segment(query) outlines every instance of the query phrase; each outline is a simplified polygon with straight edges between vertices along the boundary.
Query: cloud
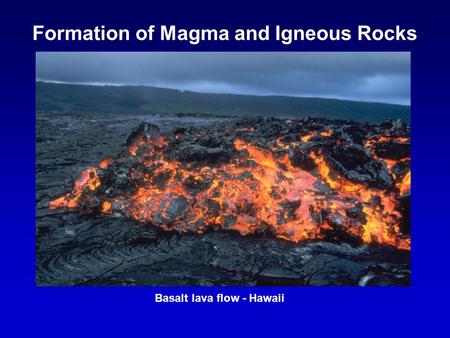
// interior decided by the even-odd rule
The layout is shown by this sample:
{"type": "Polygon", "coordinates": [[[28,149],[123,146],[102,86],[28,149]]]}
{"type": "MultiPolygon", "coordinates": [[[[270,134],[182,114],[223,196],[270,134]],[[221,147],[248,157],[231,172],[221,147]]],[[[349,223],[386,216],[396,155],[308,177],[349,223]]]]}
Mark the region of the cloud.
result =
{"type": "Polygon", "coordinates": [[[410,104],[410,54],[406,52],[278,52],[152,52],[39,52],[37,56],[37,78],[42,80],[81,83],[128,84],[148,85],[205,92],[236,93],[262,95],[279,95],[329,97],[367,101],[388,102],[406,104],[410,104]]]}

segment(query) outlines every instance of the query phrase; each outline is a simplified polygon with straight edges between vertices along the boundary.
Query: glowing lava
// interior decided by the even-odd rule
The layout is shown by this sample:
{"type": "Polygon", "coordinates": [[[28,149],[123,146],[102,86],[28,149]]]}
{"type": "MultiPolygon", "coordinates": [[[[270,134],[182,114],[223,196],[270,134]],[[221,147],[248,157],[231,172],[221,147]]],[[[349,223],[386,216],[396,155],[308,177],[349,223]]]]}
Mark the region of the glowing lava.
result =
{"type": "MultiPolygon", "coordinates": [[[[392,189],[378,189],[360,182],[355,182],[343,176],[330,166],[329,161],[320,148],[311,148],[306,155],[314,166],[309,171],[293,164],[288,154],[290,150],[316,138],[330,139],[336,136],[333,130],[326,128],[304,134],[287,143],[277,139],[273,148],[267,149],[238,137],[233,137],[231,157],[212,162],[207,158],[201,161],[183,161],[168,155],[172,149],[182,143],[183,135],[178,133],[171,138],[163,136],[139,137],[128,145],[129,153],[101,162],[97,168],[86,169],[75,183],[72,192],[51,201],[50,208],[79,208],[82,212],[88,205],[102,214],[120,213],[141,223],[153,224],[165,230],[200,233],[217,229],[234,230],[244,235],[259,232],[271,233],[279,238],[296,242],[308,239],[331,239],[344,233],[365,243],[382,243],[409,250],[409,238],[401,234],[399,230],[401,215],[398,209],[397,196],[409,194],[410,184],[410,172],[401,177],[392,189]],[[132,156],[133,164],[128,169],[129,185],[126,189],[110,194],[111,187],[101,185],[104,176],[109,183],[117,172],[112,168],[127,156],[132,156]]],[[[364,146],[369,154],[373,146],[391,137],[381,137],[366,140],[364,146]]],[[[392,170],[398,161],[386,160],[386,165],[392,177],[396,178],[392,170]]],[[[254,127],[238,129],[242,133],[255,131],[254,127]]],[[[197,138],[207,137],[207,133],[196,133],[197,138]]],[[[396,142],[407,142],[408,138],[396,138],[396,142]]]]}

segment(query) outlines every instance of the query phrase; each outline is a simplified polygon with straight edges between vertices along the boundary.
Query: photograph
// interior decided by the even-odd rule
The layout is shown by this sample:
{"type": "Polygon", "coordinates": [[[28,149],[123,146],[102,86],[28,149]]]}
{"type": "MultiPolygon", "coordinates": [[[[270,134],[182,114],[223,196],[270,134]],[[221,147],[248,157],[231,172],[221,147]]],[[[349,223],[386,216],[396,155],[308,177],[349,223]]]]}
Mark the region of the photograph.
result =
{"type": "Polygon", "coordinates": [[[409,286],[411,282],[410,190],[411,182],[411,52],[362,51],[354,52],[201,52],[37,51],[36,59],[36,286],[409,286]]]}

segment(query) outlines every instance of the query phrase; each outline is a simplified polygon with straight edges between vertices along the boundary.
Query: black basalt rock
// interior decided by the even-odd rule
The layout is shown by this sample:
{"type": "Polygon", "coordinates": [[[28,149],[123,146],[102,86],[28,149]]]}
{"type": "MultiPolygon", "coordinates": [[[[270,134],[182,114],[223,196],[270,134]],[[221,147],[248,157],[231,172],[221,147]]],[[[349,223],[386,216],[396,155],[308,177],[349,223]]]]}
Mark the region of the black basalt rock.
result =
{"type": "Polygon", "coordinates": [[[392,187],[393,183],[392,177],[383,163],[369,156],[362,147],[345,144],[338,144],[332,148],[327,159],[331,166],[338,172],[352,181],[360,183],[366,183],[373,187],[384,189],[392,187]]]}
{"type": "Polygon", "coordinates": [[[382,142],[375,144],[374,149],[376,155],[381,158],[389,159],[394,160],[398,160],[406,158],[410,156],[410,142],[405,142],[389,141],[387,142],[382,142]]]}

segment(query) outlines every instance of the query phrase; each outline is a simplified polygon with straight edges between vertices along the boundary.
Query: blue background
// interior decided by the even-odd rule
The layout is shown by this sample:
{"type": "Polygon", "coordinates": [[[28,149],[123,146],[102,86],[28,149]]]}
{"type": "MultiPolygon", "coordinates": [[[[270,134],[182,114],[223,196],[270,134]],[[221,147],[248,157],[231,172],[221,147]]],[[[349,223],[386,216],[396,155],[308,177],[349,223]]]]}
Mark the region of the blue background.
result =
{"type": "MultiPolygon", "coordinates": [[[[0,331],[13,330],[18,334],[59,335],[102,335],[145,333],[151,335],[196,334],[216,334],[281,335],[289,332],[296,335],[333,336],[401,336],[419,334],[438,336],[448,335],[448,269],[449,209],[448,160],[449,45],[448,10],[432,1],[417,4],[388,1],[343,3],[285,2],[210,2],[205,4],[186,2],[179,4],[171,1],[166,5],[150,1],[140,4],[129,1],[102,4],[98,2],[18,3],[2,3],[0,11],[1,21],[1,130],[1,246],[1,266],[0,331]],[[326,287],[304,288],[259,288],[258,292],[286,292],[286,304],[153,304],[152,294],[161,288],[139,287],[35,287],[35,112],[34,108],[35,54],[37,50],[343,50],[365,50],[412,51],[412,148],[413,182],[412,197],[412,286],[382,288],[326,287]],[[288,27],[356,28],[357,23],[388,28],[397,24],[418,30],[418,40],[413,42],[299,42],[286,47],[277,42],[205,43],[195,46],[184,43],[141,43],[133,41],[122,43],[36,43],[31,40],[33,23],[56,27],[89,27],[102,24],[133,29],[155,24],[176,24],[185,28],[204,27],[262,27],[267,24],[288,27]]],[[[164,291],[211,293],[220,292],[246,294],[254,289],[228,288],[171,288],[164,291]]]]}

